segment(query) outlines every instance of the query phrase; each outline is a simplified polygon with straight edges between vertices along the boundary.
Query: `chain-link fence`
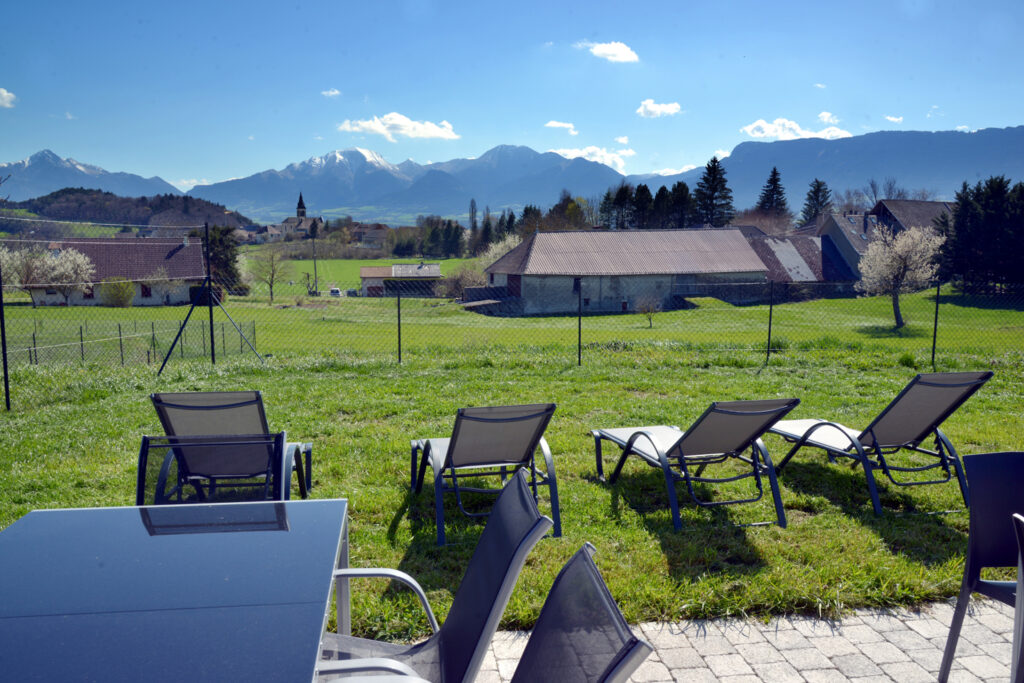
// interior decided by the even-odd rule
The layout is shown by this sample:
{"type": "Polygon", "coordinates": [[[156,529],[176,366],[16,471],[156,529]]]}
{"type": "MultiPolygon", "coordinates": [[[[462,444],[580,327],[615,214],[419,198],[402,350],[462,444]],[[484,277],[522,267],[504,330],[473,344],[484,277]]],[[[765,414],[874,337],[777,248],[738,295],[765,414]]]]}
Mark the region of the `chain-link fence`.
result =
{"type": "Polygon", "coordinates": [[[18,374],[52,366],[152,366],[152,371],[185,359],[274,358],[283,362],[304,357],[349,356],[399,363],[458,363],[476,355],[490,363],[517,362],[540,356],[569,364],[605,363],[621,352],[654,349],[729,357],[746,366],[768,362],[772,357],[827,350],[850,355],[878,350],[908,357],[915,366],[925,366],[954,355],[971,354],[990,357],[1021,350],[1021,332],[1024,328],[1024,297],[1006,295],[968,296],[947,285],[900,296],[899,308],[904,324],[897,328],[892,297],[859,297],[851,284],[793,283],[681,282],[662,278],[525,277],[495,286],[469,287],[453,292],[451,284],[434,278],[365,278],[361,281],[320,281],[320,291],[301,279],[250,282],[245,289],[214,282],[212,299],[204,295],[203,280],[144,279],[130,282],[132,293],[118,303],[101,294],[102,283],[66,295],[53,289],[3,285],[3,342],[13,404],[27,406],[43,398],[19,392],[18,374]]]}

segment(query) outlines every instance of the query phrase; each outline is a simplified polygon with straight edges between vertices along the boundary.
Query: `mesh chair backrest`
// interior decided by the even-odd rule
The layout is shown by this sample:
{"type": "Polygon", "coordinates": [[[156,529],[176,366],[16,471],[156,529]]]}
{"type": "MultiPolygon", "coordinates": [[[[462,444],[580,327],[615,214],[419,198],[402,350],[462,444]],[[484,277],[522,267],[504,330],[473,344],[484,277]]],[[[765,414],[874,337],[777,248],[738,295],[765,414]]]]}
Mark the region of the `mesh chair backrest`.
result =
{"type": "Polygon", "coordinates": [[[977,572],[982,567],[1001,567],[1016,566],[1018,559],[1016,537],[1011,518],[1014,513],[1024,514],[1024,496],[1020,495],[1024,487],[1024,452],[1008,452],[968,455],[963,458],[971,499],[968,549],[966,563],[977,572]]]}
{"type": "Polygon", "coordinates": [[[775,423],[799,404],[799,399],[779,399],[715,402],[693,423],[668,454],[672,456],[684,455],[688,456],[739,453],[745,450],[775,423]]]}
{"type": "Polygon", "coordinates": [[[269,432],[260,391],[233,391],[229,392],[201,392],[157,393],[150,395],[165,432],[168,436],[191,436],[215,434],[265,434],[269,432]]]}
{"type": "Polygon", "coordinates": [[[496,501],[469,563],[445,621],[440,630],[442,664],[445,681],[472,680],[478,670],[487,647],[494,633],[528,553],[553,522],[541,515],[530,491],[525,472],[521,470],[508,482],[496,501]]]}
{"type": "Polygon", "coordinates": [[[614,601],[592,559],[594,548],[588,542],[571,558],[558,575],[549,593],[512,679],[513,683],[549,680],[561,683],[587,683],[626,679],[651,651],[650,646],[634,636],[614,601]]]}
{"type": "Polygon", "coordinates": [[[541,404],[464,408],[459,409],[449,444],[447,465],[458,467],[478,465],[516,465],[528,462],[545,430],[556,407],[553,403],[541,404]]]}
{"type": "MultiPolygon", "coordinates": [[[[159,504],[166,491],[160,491],[162,469],[165,475],[166,485],[174,486],[180,476],[238,480],[267,477],[271,483],[271,496],[283,495],[279,488],[277,467],[282,463],[284,455],[285,433],[265,435],[143,436],[140,452],[136,504],[159,504]],[[173,454],[173,460],[166,459],[173,454]]],[[[264,496],[254,491],[251,500],[265,500],[264,496]]],[[[235,494],[233,500],[242,500],[243,496],[235,494]]]]}
{"type": "Polygon", "coordinates": [[[992,376],[993,372],[959,372],[955,373],[927,373],[917,375],[864,431],[859,439],[866,448],[873,447],[877,443],[879,447],[914,446],[920,443],[992,376]]]}

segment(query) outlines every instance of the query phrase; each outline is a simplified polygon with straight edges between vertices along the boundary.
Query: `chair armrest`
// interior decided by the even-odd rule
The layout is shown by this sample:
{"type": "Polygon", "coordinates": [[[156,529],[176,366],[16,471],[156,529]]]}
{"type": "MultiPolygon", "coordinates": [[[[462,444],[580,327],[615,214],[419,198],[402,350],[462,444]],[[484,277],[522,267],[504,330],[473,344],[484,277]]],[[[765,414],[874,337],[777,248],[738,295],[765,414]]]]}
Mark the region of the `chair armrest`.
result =
{"type": "Polygon", "coordinates": [[[423,607],[433,632],[437,633],[440,628],[423,589],[411,576],[399,570],[384,568],[345,568],[336,570],[333,575],[336,578],[365,578],[372,577],[387,578],[403,583],[416,593],[423,607]]]}
{"type": "Polygon", "coordinates": [[[395,660],[384,658],[363,658],[361,659],[337,660],[330,660],[318,662],[316,669],[316,675],[340,673],[387,672],[401,675],[405,681],[405,677],[413,677],[407,680],[422,680],[413,668],[395,660]]]}

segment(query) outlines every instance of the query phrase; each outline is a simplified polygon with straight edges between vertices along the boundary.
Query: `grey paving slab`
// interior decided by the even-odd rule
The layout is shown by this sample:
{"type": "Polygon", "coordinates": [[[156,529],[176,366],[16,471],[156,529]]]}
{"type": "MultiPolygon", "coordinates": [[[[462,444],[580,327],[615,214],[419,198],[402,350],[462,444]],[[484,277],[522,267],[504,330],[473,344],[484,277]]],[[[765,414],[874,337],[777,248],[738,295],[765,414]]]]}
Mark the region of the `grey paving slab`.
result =
{"type": "MultiPolygon", "coordinates": [[[[911,610],[860,610],[839,620],[820,620],[804,617],[784,617],[767,620],[702,620],[639,624],[634,632],[656,648],[631,679],[637,683],[700,682],[749,683],[768,680],[773,683],[892,682],[907,683],[936,680],[952,612],[952,603],[938,603],[911,610]]],[[[1008,678],[1013,624],[1013,607],[981,599],[973,601],[964,623],[950,679],[966,683],[1004,681],[1008,678]]],[[[477,680],[481,683],[508,683],[529,636],[524,632],[497,633],[477,680]]]]}

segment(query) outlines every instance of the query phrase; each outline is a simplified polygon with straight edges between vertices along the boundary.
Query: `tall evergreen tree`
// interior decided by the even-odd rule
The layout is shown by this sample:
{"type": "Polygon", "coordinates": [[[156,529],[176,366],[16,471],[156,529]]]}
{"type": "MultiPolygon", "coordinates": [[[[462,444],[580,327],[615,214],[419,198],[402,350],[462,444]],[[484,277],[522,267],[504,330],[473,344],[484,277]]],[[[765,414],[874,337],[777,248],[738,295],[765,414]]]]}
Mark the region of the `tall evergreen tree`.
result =
{"type": "Polygon", "coordinates": [[[668,227],[675,229],[685,229],[690,223],[694,212],[693,197],[687,184],[682,181],[677,181],[672,187],[669,193],[670,201],[670,206],[668,218],[668,227]]]}
{"type": "Polygon", "coordinates": [[[806,224],[816,221],[821,214],[828,213],[831,209],[831,192],[826,183],[819,179],[815,178],[811,183],[807,193],[801,215],[801,223],[806,224]]]}
{"type": "Polygon", "coordinates": [[[516,231],[516,217],[514,211],[510,209],[508,215],[505,230],[505,234],[510,234],[516,231]]]}
{"type": "Polygon", "coordinates": [[[614,220],[614,195],[609,188],[602,197],[599,207],[599,219],[600,225],[606,228],[610,228],[613,224],[614,220]]]}
{"type": "Polygon", "coordinates": [[[671,204],[671,195],[666,186],[662,185],[655,194],[653,202],[650,224],[650,228],[663,229],[668,227],[671,204]]]}
{"type": "Polygon", "coordinates": [[[492,218],[488,207],[485,211],[484,218],[479,235],[479,240],[477,246],[477,253],[483,253],[487,249],[494,239],[494,234],[492,218]]]}
{"type": "Polygon", "coordinates": [[[470,202],[469,213],[469,229],[474,235],[478,228],[477,217],[477,207],[475,198],[472,198],[470,202]]]}
{"type": "Polygon", "coordinates": [[[638,184],[634,193],[632,206],[633,222],[635,228],[640,229],[648,229],[650,226],[650,220],[653,207],[653,197],[647,185],[645,184],[638,184]]]}
{"type": "Polygon", "coordinates": [[[775,217],[783,216],[789,212],[788,203],[786,199],[784,189],[781,183],[781,178],[777,167],[773,167],[766,183],[763,187],[756,206],[757,211],[764,214],[775,217]]]}
{"type": "Polygon", "coordinates": [[[727,184],[725,171],[717,157],[713,157],[707,164],[694,194],[696,219],[698,223],[709,224],[715,227],[721,227],[727,225],[735,215],[732,199],[732,193],[727,184]]]}

